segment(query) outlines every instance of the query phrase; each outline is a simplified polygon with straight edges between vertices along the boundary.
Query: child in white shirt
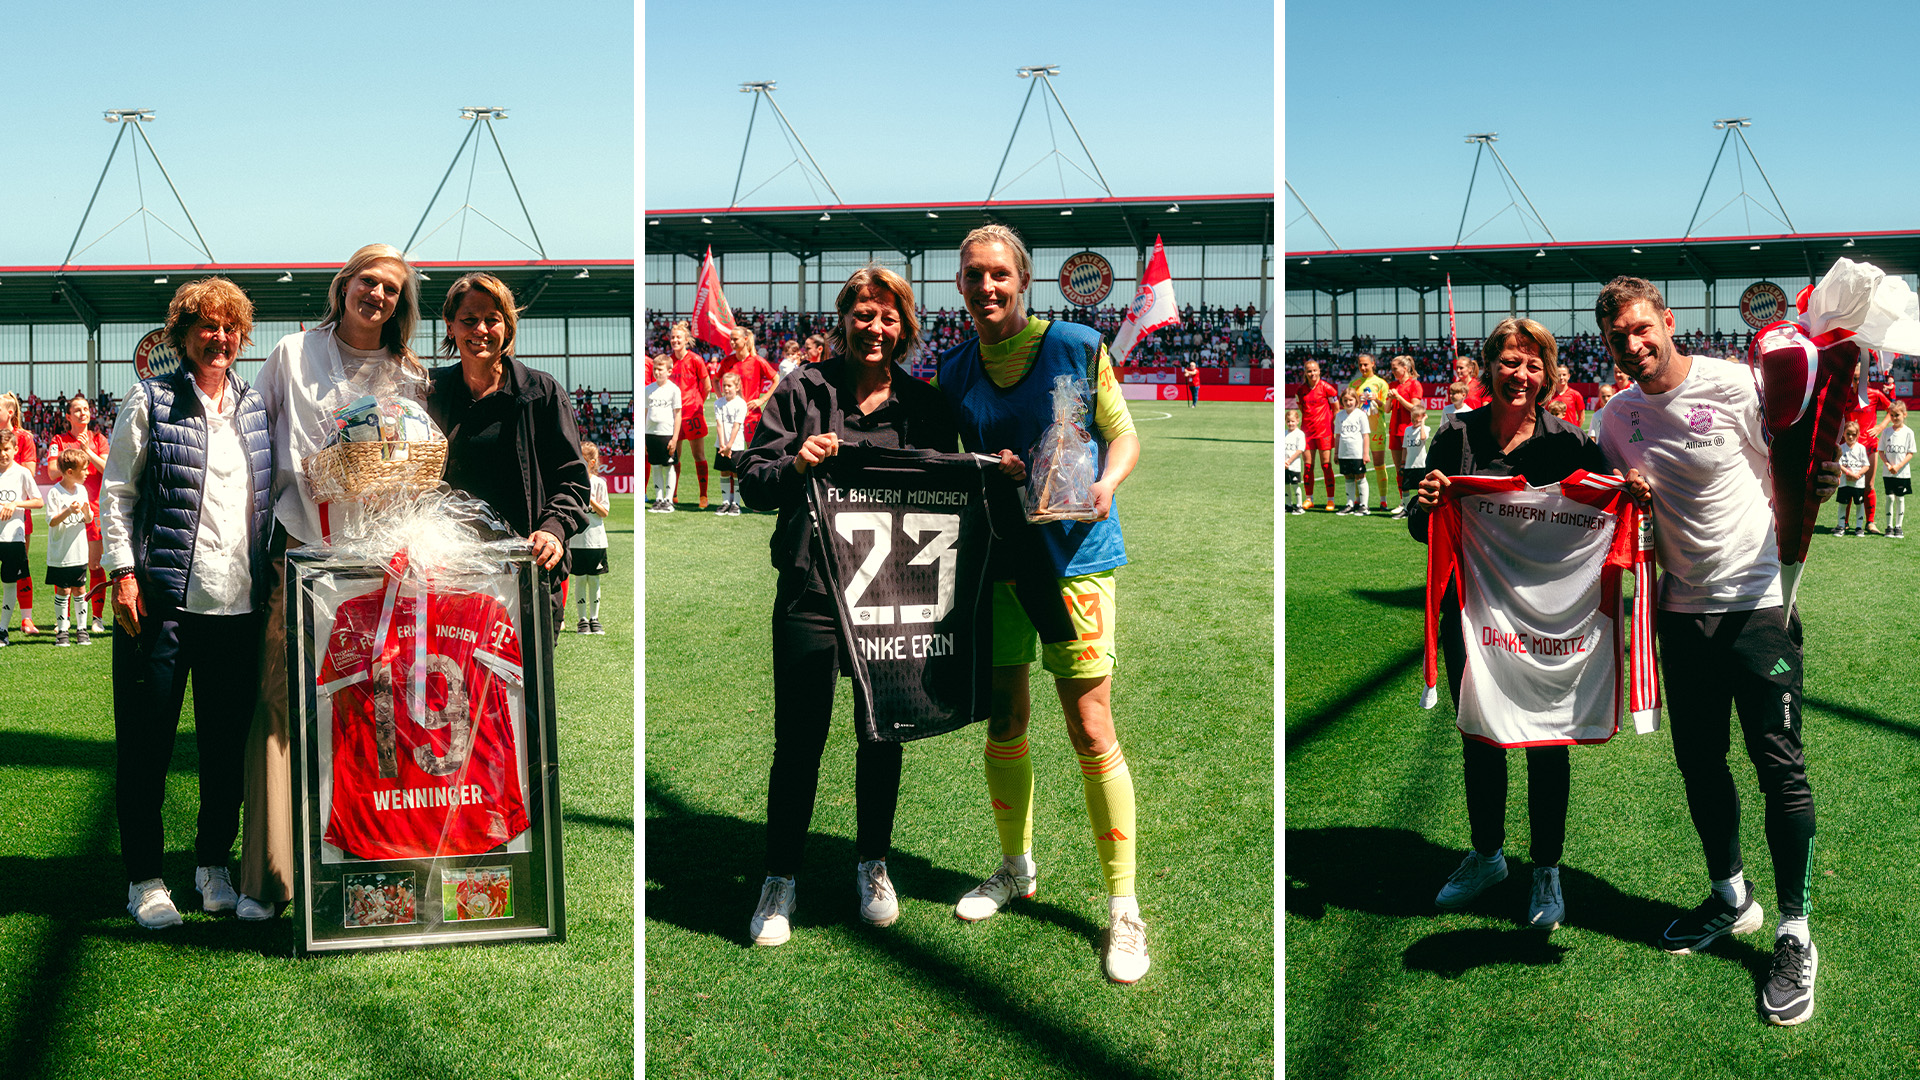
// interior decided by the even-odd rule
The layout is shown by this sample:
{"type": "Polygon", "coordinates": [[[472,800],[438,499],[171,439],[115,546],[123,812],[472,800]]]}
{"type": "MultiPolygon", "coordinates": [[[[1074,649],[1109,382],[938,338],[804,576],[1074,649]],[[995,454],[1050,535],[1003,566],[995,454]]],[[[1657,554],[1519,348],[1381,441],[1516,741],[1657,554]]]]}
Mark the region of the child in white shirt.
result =
{"type": "Polygon", "coordinates": [[[654,359],[653,370],[656,379],[646,386],[646,421],[645,435],[646,451],[653,481],[653,498],[648,512],[659,513],[673,512],[674,471],[673,462],[676,453],[682,406],[681,392],[671,377],[673,361],[664,355],[654,359]]]}
{"type": "Polygon", "coordinates": [[[1425,475],[1428,433],[1424,403],[1416,402],[1410,409],[1410,420],[1402,436],[1404,466],[1398,474],[1402,498],[1401,504],[1393,510],[1391,517],[1404,517],[1413,499],[1417,496],[1419,480],[1425,475]]]}
{"type": "Polygon", "coordinates": [[[90,494],[83,485],[90,460],[78,446],[70,446],[60,451],[57,460],[61,481],[47,490],[44,500],[49,526],[46,582],[53,588],[55,599],[55,646],[69,646],[70,609],[79,617],[78,645],[91,645],[90,634],[83,602],[88,562],[87,523],[91,516],[90,494]]]}
{"type": "Polygon", "coordinates": [[[1304,513],[1300,494],[1305,456],[1307,449],[1305,433],[1301,428],[1302,414],[1298,409],[1290,409],[1285,412],[1286,432],[1283,443],[1283,468],[1285,472],[1286,494],[1286,512],[1290,514],[1304,513]]]}
{"type": "Polygon", "coordinates": [[[717,514],[738,516],[741,511],[734,461],[736,455],[746,448],[744,429],[749,408],[742,396],[741,382],[737,373],[729,372],[721,378],[721,401],[716,407],[716,443],[715,468],[721,477],[723,503],[715,509],[717,514]]]}
{"type": "MultiPolygon", "coordinates": [[[[1866,487],[1864,478],[1871,461],[1868,452],[1859,440],[1860,427],[1857,422],[1849,421],[1844,427],[1843,442],[1838,461],[1844,479],[1836,494],[1839,507],[1839,522],[1835,532],[1839,536],[1847,535],[1853,505],[1864,503],[1866,487]]],[[[1864,535],[1864,506],[1862,524],[1854,530],[1854,536],[1864,535]]]]}
{"type": "Polygon", "coordinates": [[[1368,512],[1368,486],[1366,472],[1366,460],[1370,434],[1368,414],[1358,406],[1358,396],[1350,389],[1341,394],[1341,410],[1335,415],[1334,426],[1336,437],[1336,460],[1341,473],[1345,477],[1348,496],[1347,507],[1337,513],[1365,516],[1368,512]],[[1358,494],[1355,500],[1356,484],[1358,494]]]}
{"type": "Polygon", "coordinates": [[[1443,408],[1443,415],[1441,423],[1443,427],[1448,423],[1458,414],[1469,410],[1465,404],[1467,389],[1464,383],[1454,383],[1449,386],[1447,403],[1443,408]]]}
{"type": "Polygon", "coordinates": [[[610,499],[606,477],[601,473],[598,449],[593,442],[582,442],[581,453],[589,472],[590,482],[587,527],[570,538],[570,575],[580,578],[579,589],[580,615],[577,630],[580,634],[604,635],[598,614],[602,590],[602,578],[608,570],[607,552],[608,542],[604,522],[610,511],[610,499]]]}
{"type": "Polygon", "coordinates": [[[1888,410],[1888,420],[1880,436],[1879,450],[1884,468],[1883,481],[1889,504],[1889,538],[1903,539],[1904,502],[1911,489],[1911,464],[1916,448],[1916,434],[1905,425],[1906,407],[1903,401],[1894,398],[1888,410]]]}
{"type": "MultiPolygon", "coordinates": [[[[17,435],[14,427],[0,427],[0,648],[8,645],[8,633],[14,608],[18,605],[19,581],[31,579],[27,556],[26,511],[43,506],[38,486],[30,470],[14,460],[17,452],[17,435]]],[[[23,610],[23,624],[30,616],[30,612],[23,610]]]]}

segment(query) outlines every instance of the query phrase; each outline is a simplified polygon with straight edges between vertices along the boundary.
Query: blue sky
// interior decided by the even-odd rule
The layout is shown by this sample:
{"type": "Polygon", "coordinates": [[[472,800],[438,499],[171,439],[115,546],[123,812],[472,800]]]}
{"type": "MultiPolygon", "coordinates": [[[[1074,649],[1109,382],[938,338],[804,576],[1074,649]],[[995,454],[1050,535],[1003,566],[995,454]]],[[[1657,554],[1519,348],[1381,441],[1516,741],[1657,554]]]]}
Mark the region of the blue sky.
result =
{"type": "MultiPolygon", "coordinates": [[[[753,101],[740,82],[776,79],[775,98],[843,200],[850,203],[977,200],[987,196],[1030,83],[1013,74],[1021,65],[1057,64],[1054,87],[1116,196],[1274,191],[1274,6],[1260,0],[1201,5],[1178,14],[1166,4],[1124,0],[1118,3],[967,7],[949,4],[752,3],[650,4],[645,15],[645,206],[660,209],[726,206],[732,196],[753,101]]],[[[1095,183],[1052,159],[1038,90],[1008,160],[1001,198],[1061,198],[1076,198],[1102,194],[1095,183]],[[1042,162],[1014,185],[1007,180],[1042,162]]],[[[823,187],[809,188],[795,168],[779,171],[795,157],[763,104],[741,187],[744,206],[831,202],[823,187]]],[[[1072,132],[1056,110],[1053,118],[1061,148],[1091,174],[1072,132]]]]}
{"type": "MultiPolygon", "coordinates": [[[[1502,155],[1558,240],[1673,238],[1685,233],[1723,136],[1710,125],[1715,118],[1751,117],[1745,134],[1798,232],[1914,229],[1914,195],[1920,152],[1912,133],[1911,52],[1920,35],[1920,9],[1912,5],[1849,5],[1846,26],[1820,27],[1820,8],[1768,0],[1732,4],[1690,5],[1633,1],[1605,6],[1501,2],[1450,5],[1386,2],[1290,4],[1285,25],[1285,174],[1342,248],[1451,245],[1459,228],[1475,152],[1463,135],[1496,130],[1502,155]]],[[[1527,234],[1504,193],[1484,158],[1466,228],[1486,227],[1468,243],[1521,243],[1544,238],[1537,225],[1527,234]]],[[[1747,235],[1749,206],[1732,171],[1736,139],[1708,190],[1701,218],[1733,202],[1695,235],[1747,235]]],[[[1330,245],[1282,188],[1286,250],[1322,250],[1330,245]]],[[[1745,156],[1746,189],[1771,211],[1773,199],[1745,156]]],[[[1750,208],[1753,233],[1788,231],[1757,208],[1750,208]]]]}
{"type": "MultiPolygon", "coordinates": [[[[505,105],[511,118],[495,126],[540,238],[553,259],[634,257],[634,15],[626,0],[557,0],[534,7],[483,0],[455,5],[407,0],[368,7],[325,5],[241,7],[201,2],[9,5],[5,29],[9,44],[0,137],[6,163],[0,180],[0,265],[57,264],[68,250],[119,127],[102,121],[104,108],[151,107],[158,119],[145,128],[214,256],[221,262],[338,261],[367,241],[406,242],[466,132],[460,105],[505,105]]],[[[149,250],[136,217],[74,261],[86,264],[202,261],[192,248],[155,224],[149,250]]],[[[460,242],[457,222],[414,250],[423,259],[511,259],[535,257],[528,248],[475,217],[460,242]]],[[[472,205],[526,240],[532,239],[490,141],[483,146],[472,189],[472,205]]],[[[127,133],[80,241],[85,246],[139,207],[127,133]]],[[[194,234],[141,147],[140,165],[147,206],[189,238],[194,234]]],[[[465,157],[422,234],[467,200],[465,157]]]]}

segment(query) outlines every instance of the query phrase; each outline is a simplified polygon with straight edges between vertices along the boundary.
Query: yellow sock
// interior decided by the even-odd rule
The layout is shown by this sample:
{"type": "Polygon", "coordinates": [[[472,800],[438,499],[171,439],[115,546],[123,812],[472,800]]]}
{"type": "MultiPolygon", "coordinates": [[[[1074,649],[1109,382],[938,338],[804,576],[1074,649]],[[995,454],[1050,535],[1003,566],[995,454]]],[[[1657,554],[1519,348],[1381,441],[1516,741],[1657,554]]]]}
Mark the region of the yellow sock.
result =
{"type": "Polygon", "coordinates": [[[1003,855],[1009,857],[1020,856],[1031,849],[1034,775],[1025,734],[1005,743],[988,738],[985,748],[985,774],[1003,855]]]}
{"type": "Polygon", "coordinates": [[[1082,772],[1086,802],[1104,877],[1110,896],[1132,896],[1135,891],[1135,803],[1130,771],[1117,742],[1108,752],[1097,756],[1076,754],[1082,772]]]}

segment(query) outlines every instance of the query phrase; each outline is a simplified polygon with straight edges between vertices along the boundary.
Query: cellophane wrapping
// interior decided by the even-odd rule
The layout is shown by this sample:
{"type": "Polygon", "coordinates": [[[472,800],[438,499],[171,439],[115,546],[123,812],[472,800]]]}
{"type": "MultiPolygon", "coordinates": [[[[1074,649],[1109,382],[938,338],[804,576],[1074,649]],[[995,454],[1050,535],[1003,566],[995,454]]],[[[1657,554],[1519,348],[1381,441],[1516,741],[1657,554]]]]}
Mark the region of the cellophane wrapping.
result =
{"type": "Polygon", "coordinates": [[[1097,519],[1092,488],[1099,475],[1094,445],[1085,425],[1087,382],[1073,375],[1056,376],[1050,395],[1053,420],[1030,451],[1027,520],[1034,523],[1063,520],[1091,521],[1097,519]]]}

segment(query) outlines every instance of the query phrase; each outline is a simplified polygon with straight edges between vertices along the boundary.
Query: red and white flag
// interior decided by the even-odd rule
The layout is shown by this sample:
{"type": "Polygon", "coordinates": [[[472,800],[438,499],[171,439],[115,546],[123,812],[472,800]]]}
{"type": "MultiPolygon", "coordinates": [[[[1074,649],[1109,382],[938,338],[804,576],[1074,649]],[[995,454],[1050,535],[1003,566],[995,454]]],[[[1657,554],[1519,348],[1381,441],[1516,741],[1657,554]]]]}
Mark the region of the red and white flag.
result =
{"type": "Polygon", "coordinates": [[[698,340],[723,349],[732,347],[732,334],[736,325],[732,312],[722,292],[718,276],[709,245],[698,280],[693,307],[693,330],[698,340]]]}
{"type": "Polygon", "coordinates": [[[1111,363],[1121,364],[1141,337],[1165,326],[1178,324],[1179,317],[1161,237],[1156,236],[1154,252],[1119,330],[1109,350],[1111,363]]]}

